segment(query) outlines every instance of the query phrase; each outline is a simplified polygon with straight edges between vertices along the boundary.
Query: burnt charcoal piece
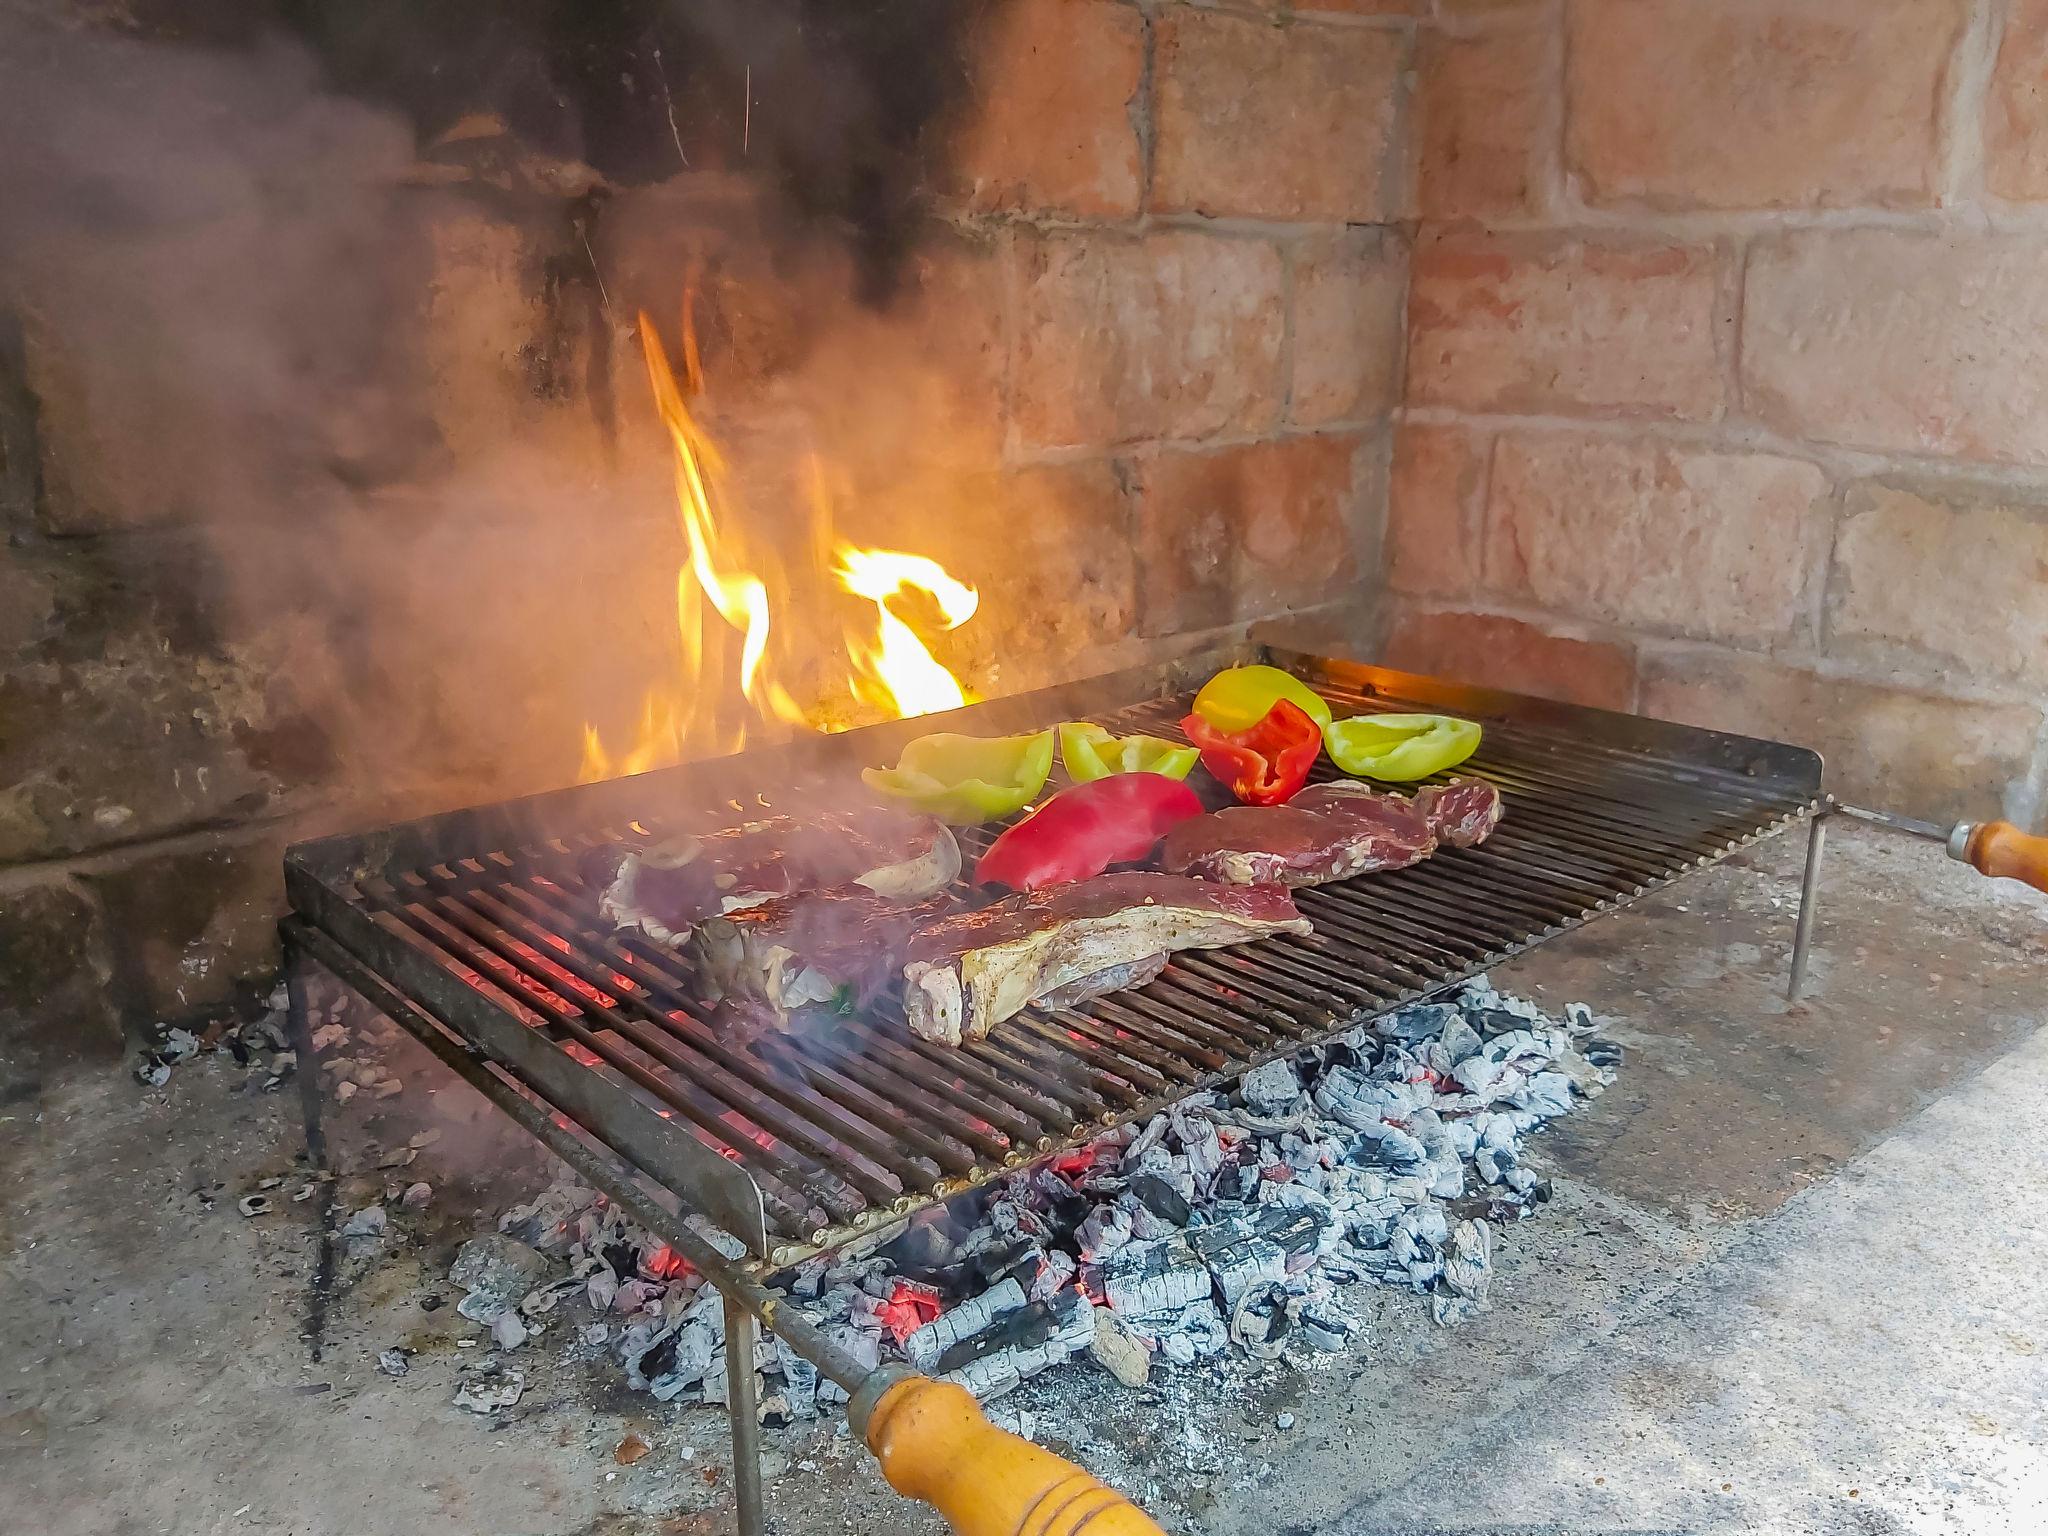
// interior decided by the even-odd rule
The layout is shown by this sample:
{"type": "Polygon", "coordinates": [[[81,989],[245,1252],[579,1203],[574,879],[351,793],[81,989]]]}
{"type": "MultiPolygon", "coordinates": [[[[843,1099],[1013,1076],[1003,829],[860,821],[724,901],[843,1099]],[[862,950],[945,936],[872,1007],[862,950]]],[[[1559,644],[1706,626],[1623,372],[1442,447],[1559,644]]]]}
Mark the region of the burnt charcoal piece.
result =
{"type": "Polygon", "coordinates": [[[1186,1227],[1190,1216],[1190,1206],[1167,1181],[1153,1174],[1143,1172],[1131,1180],[1130,1191],[1147,1210],[1178,1227],[1186,1227]]]}
{"type": "Polygon", "coordinates": [[[1595,1038],[1585,1043],[1580,1050],[1587,1062],[1596,1067],[1609,1068],[1618,1067],[1623,1063],[1624,1049],[1619,1043],[1605,1038],[1595,1038]]]}

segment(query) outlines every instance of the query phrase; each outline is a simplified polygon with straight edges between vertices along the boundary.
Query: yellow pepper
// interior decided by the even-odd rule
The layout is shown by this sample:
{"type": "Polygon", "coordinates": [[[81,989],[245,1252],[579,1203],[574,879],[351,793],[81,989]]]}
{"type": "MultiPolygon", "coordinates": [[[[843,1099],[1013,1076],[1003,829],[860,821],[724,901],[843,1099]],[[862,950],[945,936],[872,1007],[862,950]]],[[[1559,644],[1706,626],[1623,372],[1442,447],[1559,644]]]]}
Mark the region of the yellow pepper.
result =
{"type": "Polygon", "coordinates": [[[905,746],[895,769],[864,769],[862,777],[869,787],[953,824],[972,824],[1006,816],[1027,806],[1045,786],[1054,759],[1055,731],[1049,730],[1007,737],[981,738],[949,733],[936,733],[916,738],[905,746]]]}
{"type": "Polygon", "coordinates": [[[1060,750],[1067,773],[1075,783],[1086,783],[1119,773],[1148,772],[1183,781],[1200,758],[1196,748],[1141,734],[1118,738],[1103,727],[1087,722],[1066,722],[1058,727],[1060,750]]]}
{"type": "Polygon", "coordinates": [[[1277,700],[1285,698],[1306,712],[1320,728],[1329,726],[1333,711],[1325,700],[1292,674],[1270,665],[1248,665],[1227,669],[1210,678],[1193,700],[1193,711],[1227,734],[1246,732],[1265,718],[1277,700]]]}
{"type": "Polygon", "coordinates": [[[1482,733],[1478,723],[1453,717],[1422,714],[1384,714],[1359,716],[1325,725],[1324,744],[1331,758],[1348,773],[1383,781],[1412,782],[1464,762],[1478,748],[1482,733]]]}

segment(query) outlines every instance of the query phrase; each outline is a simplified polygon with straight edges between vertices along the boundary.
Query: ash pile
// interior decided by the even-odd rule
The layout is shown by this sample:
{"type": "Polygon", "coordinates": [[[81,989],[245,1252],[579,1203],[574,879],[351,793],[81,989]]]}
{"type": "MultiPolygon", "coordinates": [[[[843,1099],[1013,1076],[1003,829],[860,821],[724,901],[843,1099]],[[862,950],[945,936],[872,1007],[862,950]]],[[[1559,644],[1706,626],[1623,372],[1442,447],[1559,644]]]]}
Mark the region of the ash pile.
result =
{"type": "MultiPolygon", "coordinates": [[[[1598,1037],[1583,1004],[1554,1019],[1479,977],[1445,1002],[1413,1005],[1293,1057],[1260,1065],[1228,1091],[1197,1094],[1161,1114],[923,1214],[882,1241],[808,1262],[779,1281],[841,1347],[870,1364],[895,1357],[989,1398],[1084,1352],[1129,1386],[1144,1385],[1153,1371],[1235,1352],[1257,1359],[1303,1358],[1341,1350],[1360,1326],[1344,1288],[1368,1283],[1422,1294],[1437,1324],[1454,1325],[1486,1302],[1494,1229],[1548,1199],[1549,1185],[1523,1163],[1527,1133],[1611,1084],[1621,1048],[1598,1037]]],[[[596,1319],[575,1325],[582,1342],[614,1351],[632,1385],[661,1399],[724,1404],[728,1374],[720,1299],[682,1260],[590,1190],[563,1182],[503,1218],[499,1235],[568,1262],[568,1272],[526,1288],[473,1292],[463,1306],[507,1350],[545,1329],[565,1301],[587,1305],[596,1319]]],[[[771,1336],[756,1346],[763,1418],[772,1423],[812,1416],[845,1396],[771,1336]]]]}

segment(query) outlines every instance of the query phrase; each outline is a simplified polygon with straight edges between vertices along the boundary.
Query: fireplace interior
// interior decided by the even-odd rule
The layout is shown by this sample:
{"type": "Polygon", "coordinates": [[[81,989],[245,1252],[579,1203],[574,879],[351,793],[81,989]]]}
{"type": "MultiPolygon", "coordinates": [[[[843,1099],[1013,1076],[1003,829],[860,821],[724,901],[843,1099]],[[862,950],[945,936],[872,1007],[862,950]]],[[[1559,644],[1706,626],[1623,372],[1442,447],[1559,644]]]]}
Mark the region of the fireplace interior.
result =
{"type": "MultiPolygon", "coordinates": [[[[990,1488],[1050,1480],[1118,1530],[1478,1529],[1511,1499],[1564,1528],[2025,1524],[2048,1303],[2020,1217],[2048,1162],[2008,1139],[2041,1094],[2038,988],[2048,806],[2048,427],[2038,269],[2048,197],[2048,6],[2033,0],[870,0],[626,0],[612,7],[23,0],[0,19],[0,1052],[0,1290],[0,1526],[498,1530],[934,1529],[1002,1515],[990,1488]],[[883,1003],[820,1035],[732,1033],[682,944],[617,926],[583,860],[606,845],[648,857],[835,787],[834,812],[916,737],[1096,724],[1178,745],[1205,678],[1238,661],[1276,662],[1343,715],[1430,711],[1484,727],[1469,767],[1505,809],[1484,843],[1294,893],[1314,932],[1176,955],[1155,981],[934,1042],[883,1003]],[[883,1399],[912,1369],[980,1398],[943,1427],[883,1399]]],[[[1209,755],[1187,777],[1211,812],[1232,798],[1209,755]]],[[[1008,821],[953,833],[969,872],[1008,821]]]]}

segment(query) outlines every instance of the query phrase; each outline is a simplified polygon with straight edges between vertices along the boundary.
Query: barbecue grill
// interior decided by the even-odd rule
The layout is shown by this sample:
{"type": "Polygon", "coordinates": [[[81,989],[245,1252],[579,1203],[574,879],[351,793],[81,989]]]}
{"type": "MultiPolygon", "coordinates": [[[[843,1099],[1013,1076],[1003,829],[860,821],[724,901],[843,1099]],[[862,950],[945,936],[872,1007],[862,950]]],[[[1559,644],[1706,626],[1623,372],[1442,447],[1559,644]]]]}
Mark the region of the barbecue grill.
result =
{"type": "MultiPolygon", "coordinates": [[[[635,933],[613,933],[577,872],[579,856],[600,843],[637,844],[764,814],[824,784],[858,787],[857,768],[888,761],[932,720],[905,721],[295,846],[285,855],[292,955],[320,963],[397,1021],[703,1270],[725,1295],[730,1341],[749,1340],[756,1316],[856,1395],[853,1414],[872,1442],[907,1416],[874,1407],[898,1379],[871,1379],[778,1305],[771,1277],[804,1258],[883,1231],[921,1209],[1466,978],[1822,810],[1820,757],[1804,749],[1545,701],[1265,646],[1239,645],[1071,686],[973,706],[947,717],[946,728],[994,735],[1086,717],[1120,733],[1176,734],[1194,687],[1220,667],[1257,659],[1295,671],[1343,714],[1426,710],[1483,721],[1481,750],[1463,767],[1500,787],[1506,812],[1494,836],[1473,850],[1444,849],[1421,864],[1298,892],[1314,934],[1178,955],[1150,985],[1059,1011],[1032,1009],[959,1049],[917,1040],[893,1010],[845,1021],[829,1034],[735,1038],[711,1020],[685,957],[635,933]],[[740,1255],[727,1261],[684,1219],[706,1216],[740,1255]]],[[[731,1373],[742,1529],[760,1518],[751,1373],[731,1373]]],[[[961,841],[971,858],[994,830],[971,829],[961,841]]],[[[303,1026],[302,986],[294,964],[294,1019],[303,1026]]],[[[901,1454],[898,1487],[917,1480],[901,1454]]]]}

